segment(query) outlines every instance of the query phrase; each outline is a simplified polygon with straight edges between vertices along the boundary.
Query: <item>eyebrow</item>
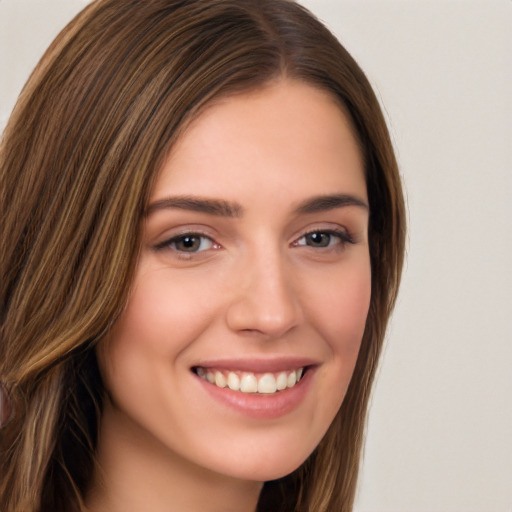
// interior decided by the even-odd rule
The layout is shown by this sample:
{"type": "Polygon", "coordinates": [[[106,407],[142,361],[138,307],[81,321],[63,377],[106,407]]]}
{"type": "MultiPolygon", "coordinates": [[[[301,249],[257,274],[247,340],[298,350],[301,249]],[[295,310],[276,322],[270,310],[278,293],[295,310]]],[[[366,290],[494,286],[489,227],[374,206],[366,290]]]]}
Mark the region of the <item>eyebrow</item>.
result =
{"type": "MultiPolygon", "coordinates": [[[[243,208],[239,203],[222,200],[187,196],[176,196],[162,199],[155,202],[149,205],[145,212],[145,216],[148,216],[156,211],[167,209],[179,209],[204,213],[211,215],[234,218],[240,218],[243,214],[243,208]]],[[[355,196],[347,194],[334,194],[317,196],[304,201],[295,209],[295,213],[300,215],[317,213],[343,207],[352,206],[356,206],[368,210],[369,208],[368,204],[355,196]]]]}
{"type": "Polygon", "coordinates": [[[145,212],[146,217],[156,211],[166,209],[179,209],[204,213],[216,216],[231,217],[235,218],[242,216],[243,209],[238,203],[222,200],[203,198],[188,196],[177,196],[166,198],[155,202],[149,205],[145,212]]]}
{"type": "Polygon", "coordinates": [[[347,194],[336,194],[332,195],[323,195],[311,198],[299,204],[295,211],[298,214],[312,214],[331,210],[342,207],[351,206],[356,206],[364,209],[369,210],[368,204],[355,196],[347,194]]]}

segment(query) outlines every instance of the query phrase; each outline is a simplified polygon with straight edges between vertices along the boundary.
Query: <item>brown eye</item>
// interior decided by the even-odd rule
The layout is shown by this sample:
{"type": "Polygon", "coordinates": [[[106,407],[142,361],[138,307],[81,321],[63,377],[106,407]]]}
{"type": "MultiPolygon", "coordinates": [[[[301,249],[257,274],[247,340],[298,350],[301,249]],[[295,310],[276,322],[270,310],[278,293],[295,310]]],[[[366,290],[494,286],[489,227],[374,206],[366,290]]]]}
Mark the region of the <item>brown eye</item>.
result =
{"type": "Polygon", "coordinates": [[[201,237],[197,236],[184,236],[180,238],[174,240],[174,246],[177,250],[187,252],[195,252],[199,250],[201,246],[201,237]]]}

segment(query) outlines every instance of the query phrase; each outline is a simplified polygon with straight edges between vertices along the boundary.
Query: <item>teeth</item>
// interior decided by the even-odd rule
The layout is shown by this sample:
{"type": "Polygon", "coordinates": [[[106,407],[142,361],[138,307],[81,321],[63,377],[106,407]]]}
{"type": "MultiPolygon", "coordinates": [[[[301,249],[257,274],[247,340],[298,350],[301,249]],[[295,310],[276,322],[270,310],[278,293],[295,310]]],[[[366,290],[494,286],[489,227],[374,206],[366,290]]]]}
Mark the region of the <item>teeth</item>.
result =
{"type": "Polygon", "coordinates": [[[287,383],[287,387],[291,388],[292,387],[296,384],[297,380],[297,376],[296,372],[291,372],[288,376],[287,383]]]}
{"type": "Polygon", "coordinates": [[[258,391],[258,383],[256,378],[254,374],[246,374],[242,377],[241,382],[240,391],[244,392],[245,393],[254,393],[258,391]]]}
{"type": "Polygon", "coordinates": [[[276,386],[277,390],[283,390],[287,388],[287,384],[288,378],[286,372],[280,372],[276,380],[276,386]]]}
{"type": "Polygon", "coordinates": [[[216,372],[215,375],[215,382],[216,386],[223,388],[227,386],[227,382],[225,377],[224,376],[221,372],[216,372]]]}
{"type": "Polygon", "coordinates": [[[234,371],[224,372],[217,370],[208,370],[198,367],[196,370],[197,375],[210,383],[222,388],[228,388],[234,391],[238,391],[245,393],[273,394],[285,389],[294,387],[302,377],[304,368],[299,369],[287,372],[283,371],[276,374],[271,373],[267,373],[257,376],[253,373],[248,372],[238,373],[234,371]]]}
{"type": "Polygon", "coordinates": [[[238,391],[240,388],[240,379],[237,374],[233,372],[229,372],[227,382],[228,386],[231,390],[238,391]]]}
{"type": "Polygon", "coordinates": [[[267,394],[272,394],[276,392],[277,387],[275,378],[273,374],[267,373],[260,378],[258,382],[258,393],[267,394]]]}

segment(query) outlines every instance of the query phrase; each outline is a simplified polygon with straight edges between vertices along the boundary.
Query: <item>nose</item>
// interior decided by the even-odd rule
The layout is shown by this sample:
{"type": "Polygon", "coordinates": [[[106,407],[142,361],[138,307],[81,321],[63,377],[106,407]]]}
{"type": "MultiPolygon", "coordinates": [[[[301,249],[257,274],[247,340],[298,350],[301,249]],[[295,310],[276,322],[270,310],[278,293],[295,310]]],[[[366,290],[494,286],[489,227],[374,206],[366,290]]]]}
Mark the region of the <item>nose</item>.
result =
{"type": "Polygon", "coordinates": [[[271,254],[267,252],[258,257],[250,258],[239,270],[236,274],[232,296],[227,309],[227,323],[229,328],[234,331],[261,335],[270,339],[281,337],[298,325],[302,319],[302,311],[294,280],[293,272],[279,254],[271,254]]]}

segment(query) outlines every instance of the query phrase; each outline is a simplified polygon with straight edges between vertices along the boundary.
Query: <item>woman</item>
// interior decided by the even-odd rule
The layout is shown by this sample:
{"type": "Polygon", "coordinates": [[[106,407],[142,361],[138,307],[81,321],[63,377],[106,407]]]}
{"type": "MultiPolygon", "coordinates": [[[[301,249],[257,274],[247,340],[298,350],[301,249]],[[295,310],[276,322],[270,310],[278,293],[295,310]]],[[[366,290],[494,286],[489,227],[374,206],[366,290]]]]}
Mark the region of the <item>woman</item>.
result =
{"type": "Polygon", "coordinates": [[[6,129],[1,146],[2,212],[2,316],[0,377],[12,412],[1,433],[0,511],[143,510],[331,511],[352,509],[368,399],[388,319],[396,297],[404,248],[404,208],[397,166],[377,100],[361,70],[331,34],[305,10],[288,0],[97,0],[76,17],[52,44],[26,85],[6,129]]]}

